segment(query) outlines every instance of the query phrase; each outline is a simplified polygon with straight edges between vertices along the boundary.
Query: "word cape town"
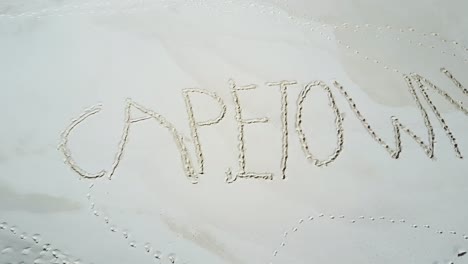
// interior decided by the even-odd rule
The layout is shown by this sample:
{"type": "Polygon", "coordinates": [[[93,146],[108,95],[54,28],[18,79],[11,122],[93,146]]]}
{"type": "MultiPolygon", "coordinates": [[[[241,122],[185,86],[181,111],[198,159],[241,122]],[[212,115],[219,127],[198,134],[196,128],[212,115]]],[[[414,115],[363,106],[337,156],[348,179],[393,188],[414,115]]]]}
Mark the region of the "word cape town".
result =
{"type": "MultiPolygon", "coordinates": [[[[73,129],[89,117],[101,111],[102,106],[98,105],[87,109],[68,126],[61,135],[61,142],[58,149],[65,155],[65,162],[77,173],[82,177],[94,179],[106,176],[111,178],[120,164],[126,146],[128,141],[130,128],[133,124],[149,120],[155,121],[172,135],[179,153],[186,177],[193,183],[197,183],[200,175],[204,174],[204,156],[200,142],[198,128],[218,124],[226,115],[226,104],[216,93],[201,89],[185,89],[182,94],[185,101],[191,133],[197,160],[196,161],[196,169],[185,145],[183,138],[174,125],[163,116],[129,99],[127,100],[125,108],[125,122],[120,143],[114,160],[109,170],[105,170],[95,173],[89,172],[76,164],[68,147],[68,138],[73,129]],[[214,119],[202,121],[197,120],[191,102],[191,95],[197,93],[209,97],[221,108],[219,115],[214,119]],[[131,118],[131,111],[139,111],[145,114],[143,118],[131,118]]],[[[306,158],[317,167],[325,166],[335,161],[342,151],[344,141],[343,118],[335,100],[335,96],[331,88],[322,81],[314,81],[304,86],[297,100],[297,109],[295,117],[296,132],[306,158]],[[336,134],[337,144],[332,154],[324,159],[317,159],[308,146],[307,139],[302,126],[303,118],[304,101],[311,89],[321,89],[328,96],[329,106],[335,117],[336,134]]],[[[415,73],[403,76],[409,91],[421,115],[427,130],[427,140],[425,141],[393,116],[391,118],[394,136],[394,145],[391,146],[383,140],[371,126],[352,98],[342,85],[334,80],[333,86],[344,98],[353,112],[364,128],[373,139],[388,152],[391,158],[398,159],[402,150],[401,133],[404,132],[418,144],[429,158],[434,158],[435,135],[432,124],[427,112],[421,101],[424,100],[434,114],[449,140],[457,157],[463,159],[456,140],[448,125],[432,101],[427,91],[431,89],[467,116],[468,112],[461,102],[457,101],[450,95],[427,79],[415,73]]],[[[238,171],[234,174],[229,168],[226,173],[226,182],[230,183],[241,178],[248,178],[273,180],[273,173],[261,173],[248,171],[246,166],[245,136],[244,131],[247,125],[269,122],[267,118],[243,119],[242,105],[239,100],[239,93],[243,93],[256,88],[256,85],[238,86],[233,80],[229,80],[229,88],[235,108],[235,116],[238,132],[238,171]]],[[[266,83],[270,86],[277,87],[281,96],[282,147],[281,168],[282,178],[286,179],[286,169],[288,157],[288,142],[289,138],[288,121],[288,106],[287,102],[289,86],[296,84],[295,80],[266,83]]],[[[442,67],[441,72],[447,76],[464,95],[468,95],[468,90],[447,70],[442,67]]]]}

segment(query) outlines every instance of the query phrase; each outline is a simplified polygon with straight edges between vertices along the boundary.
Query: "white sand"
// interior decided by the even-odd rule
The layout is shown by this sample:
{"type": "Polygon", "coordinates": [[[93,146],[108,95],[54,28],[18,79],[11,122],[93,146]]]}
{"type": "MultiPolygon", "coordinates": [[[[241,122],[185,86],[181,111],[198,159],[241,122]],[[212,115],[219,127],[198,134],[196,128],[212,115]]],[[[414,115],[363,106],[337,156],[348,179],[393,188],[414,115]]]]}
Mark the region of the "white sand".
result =
{"type": "MultiPolygon", "coordinates": [[[[16,1],[0,1],[0,72],[2,124],[0,128],[0,224],[0,263],[68,263],[125,264],[134,263],[255,264],[280,263],[467,263],[468,236],[468,162],[457,157],[454,147],[430,107],[418,92],[431,123],[435,137],[434,159],[428,158],[423,149],[401,130],[402,149],[398,159],[394,159],[365,129],[332,81],[341,83],[371,127],[393,149],[395,145],[391,117],[395,116],[424,141],[428,143],[427,126],[401,75],[412,73],[420,74],[439,86],[457,101],[468,103],[467,98],[439,69],[444,66],[464,85],[468,86],[467,70],[468,21],[465,1],[315,1],[167,1],[145,0],[92,2],[64,1],[16,1]],[[122,136],[127,98],[164,116],[182,135],[195,171],[199,170],[183,94],[185,88],[205,89],[218,95],[226,107],[226,113],[219,123],[198,128],[205,172],[195,185],[186,177],[177,146],[170,132],[151,119],[131,124],[123,154],[112,178],[84,179],[64,162],[65,155],[57,149],[63,130],[87,108],[102,103],[102,111],[81,122],[70,134],[67,145],[77,166],[92,173],[111,169],[122,136]],[[342,117],[343,150],[328,166],[318,167],[306,159],[296,128],[297,100],[305,84],[319,79],[329,86],[342,117]],[[268,117],[268,123],[244,125],[246,172],[273,173],[273,180],[239,179],[229,184],[224,181],[229,167],[234,175],[239,172],[238,128],[235,103],[229,89],[229,78],[239,85],[258,84],[257,90],[238,91],[243,119],[268,117]],[[286,179],[282,180],[282,129],[280,88],[264,84],[281,80],[298,81],[287,89],[288,153],[286,179]]],[[[311,152],[317,159],[324,160],[336,149],[336,120],[325,91],[314,87],[303,102],[302,126],[311,152]]],[[[429,96],[456,139],[461,154],[468,155],[467,116],[429,88],[429,96]]],[[[196,123],[216,118],[221,110],[217,102],[205,95],[195,94],[190,96],[196,123]]],[[[132,118],[146,117],[142,112],[132,108],[132,118]]]]}

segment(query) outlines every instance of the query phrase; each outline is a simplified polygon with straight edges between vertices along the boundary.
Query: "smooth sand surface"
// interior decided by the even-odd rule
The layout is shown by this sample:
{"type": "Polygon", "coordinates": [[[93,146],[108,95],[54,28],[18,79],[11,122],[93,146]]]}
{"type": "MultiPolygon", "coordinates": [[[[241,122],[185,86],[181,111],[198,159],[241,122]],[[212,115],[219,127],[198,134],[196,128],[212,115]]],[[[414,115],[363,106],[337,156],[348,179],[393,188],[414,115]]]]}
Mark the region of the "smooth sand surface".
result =
{"type": "Polygon", "coordinates": [[[77,1],[10,1],[0,1],[0,74],[2,123],[0,127],[0,224],[0,258],[0,263],[94,263],[98,264],[169,263],[217,264],[386,263],[468,263],[468,177],[468,140],[467,105],[468,31],[467,4],[463,1],[280,1],[194,1],[120,0],[87,2],[77,1]],[[233,90],[255,83],[256,89],[233,90]],[[279,81],[296,82],[280,89],[279,81]],[[400,134],[397,138],[392,119],[400,134]]]}

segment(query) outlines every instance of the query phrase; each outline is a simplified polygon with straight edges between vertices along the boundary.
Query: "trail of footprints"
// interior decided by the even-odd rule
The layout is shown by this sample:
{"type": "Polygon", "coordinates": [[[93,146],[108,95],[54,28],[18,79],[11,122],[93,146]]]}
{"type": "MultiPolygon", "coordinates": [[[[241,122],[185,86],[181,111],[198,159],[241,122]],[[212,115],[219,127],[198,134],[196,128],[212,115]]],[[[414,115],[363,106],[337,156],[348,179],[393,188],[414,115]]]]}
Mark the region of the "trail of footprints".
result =
{"type": "MultiPolygon", "coordinates": [[[[426,32],[419,30],[412,26],[410,26],[399,28],[388,25],[360,24],[345,22],[341,24],[332,24],[320,19],[313,17],[307,17],[304,19],[294,17],[289,15],[288,18],[306,26],[311,25],[311,21],[321,25],[310,29],[311,31],[318,30],[322,27],[327,28],[333,27],[335,29],[346,29],[355,32],[361,31],[365,29],[373,29],[379,32],[386,31],[396,35],[394,31],[401,33],[408,33],[422,37],[426,39],[430,38],[439,42],[448,47],[452,46],[460,49],[467,53],[468,53],[468,46],[462,43],[458,40],[445,38],[440,32],[426,32]]],[[[268,9],[273,13],[280,14],[284,12],[281,8],[270,6],[270,7],[260,4],[255,3],[248,6],[252,7],[256,7],[268,9]]],[[[407,39],[408,43],[417,47],[424,47],[432,49],[436,48],[435,46],[407,39]]],[[[442,50],[441,53],[454,57],[458,57],[457,54],[442,50]]],[[[468,62],[468,58],[459,58],[466,63],[468,62]]],[[[397,35],[396,40],[402,40],[397,35]]],[[[282,1],[287,5],[287,1],[282,1]]],[[[320,32],[322,36],[324,34],[320,32]]]]}
{"type": "MultiPolygon", "coordinates": [[[[370,24],[365,24],[361,25],[357,24],[344,23],[340,25],[336,24],[332,26],[336,29],[340,28],[347,30],[353,30],[353,32],[363,31],[366,29],[373,29],[384,34],[384,30],[392,32],[390,31],[394,28],[392,26],[388,25],[384,27],[370,24]]],[[[435,39],[445,44],[451,43],[457,47],[458,45],[463,51],[468,52],[468,48],[464,45],[457,41],[452,41],[450,42],[447,40],[439,37],[441,34],[433,32],[434,33],[421,33],[422,37],[435,39]]],[[[416,47],[422,47],[435,50],[436,46],[428,44],[424,44],[422,41],[417,42],[410,39],[405,40],[410,44],[416,47]]],[[[456,54],[457,53],[450,52],[446,50],[440,50],[440,53],[452,57],[456,57],[466,63],[468,62],[468,58],[465,58],[456,54]]],[[[415,32],[414,28],[411,27],[407,29],[401,28],[397,31],[401,33],[415,32]]],[[[396,36],[396,40],[401,41],[401,37],[396,36]]],[[[326,22],[321,21],[322,24],[326,22]]],[[[378,35],[375,36],[378,37],[378,35]]]]}
{"type": "Polygon", "coordinates": [[[159,3],[164,3],[164,0],[157,0],[145,3],[150,5],[144,6],[145,2],[141,1],[130,0],[128,1],[106,2],[94,2],[82,4],[69,4],[58,7],[45,8],[37,11],[29,11],[16,14],[0,14],[0,21],[15,21],[21,19],[43,19],[56,17],[75,16],[90,15],[95,16],[100,15],[107,16],[105,15],[128,14],[140,11],[150,11],[150,6],[159,3]]]}
{"type": "MultiPolygon", "coordinates": [[[[304,28],[309,31],[316,32],[325,39],[329,41],[333,41],[339,45],[350,51],[351,54],[380,67],[389,72],[400,74],[402,73],[400,70],[386,63],[380,59],[366,55],[360,50],[353,47],[348,43],[340,39],[335,40],[322,30],[331,28],[336,29],[351,29],[352,27],[353,33],[363,29],[372,27],[377,28],[381,31],[385,29],[390,30],[392,26],[381,27],[373,26],[369,24],[361,25],[346,23],[339,25],[330,24],[320,20],[311,18],[305,19],[297,18],[290,15],[287,17],[291,23],[304,28]],[[312,26],[314,23],[319,25],[312,26]]],[[[407,39],[408,43],[418,48],[426,47],[434,50],[436,46],[423,44],[423,42],[414,42],[413,40],[407,39]]],[[[456,58],[460,60],[464,63],[468,63],[468,58],[458,57],[456,53],[451,53],[442,49],[440,53],[444,54],[450,57],[456,58]]],[[[452,41],[451,43],[455,43],[463,48],[463,50],[468,51],[465,45],[457,41],[452,41]]],[[[422,33],[429,37],[436,37],[442,35],[439,33],[430,33],[432,34],[422,33]]],[[[401,28],[399,32],[416,32],[411,26],[408,30],[401,28]]],[[[277,10],[272,12],[277,14],[281,14],[285,11],[277,10]]],[[[442,39],[441,42],[446,43],[450,43],[447,39],[442,39]]],[[[396,37],[396,40],[401,40],[401,37],[396,37]]]]}
{"type": "Polygon", "coordinates": [[[15,14],[0,14],[0,19],[11,20],[16,20],[26,18],[31,18],[40,19],[53,16],[61,16],[73,14],[91,14],[96,13],[96,8],[112,7],[116,5],[120,5],[123,7],[130,4],[135,4],[142,3],[142,1],[129,0],[127,1],[113,2],[109,1],[105,2],[103,1],[99,1],[89,2],[77,4],[65,4],[59,7],[49,7],[38,10],[32,11],[27,11],[15,14]]]}
{"type": "MultiPolygon", "coordinates": [[[[422,37],[427,38],[431,38],[436,40],[444,44],[449,44],[452,46],[462,49],[463,51],[468,52],[468,46],[462,43],[458,40],[445,38],[442,33],[436,32],[425,32],[421,30],[416,29],[416,27],[410,26],[403,28],[397,28],[390,25],[382,25],[366,24],[358,25],[360,24],[348,23],[346,22],[340,25],[334,25],[335,28],[341,27],[346,28],[352,27],[354,32],[356,32],[364,28],[372,28],[380,32],[384,30],[391,31],[397,31],[401,33],[406,33],[417,34],[422,37]]],[[[310,19],[317,21],[318,23],[322,23],[326,24],[326,22],[315,18],[307,17],[310,19]]],[[[416,43],[408,40],[409,43],[414,44],[418,46],[426,46],[422,43],[416,43]]],[[[430,45],[426,47],[432,48],[436,48],[430,45]]],[[[465,63],[468,59],[464,59],[465,63]]],[[[456,53],[451,55],[456,56],[456,53]]],[[[282,1],[286,4],[288,2],[282,1]]],[[[441,52],[449,54],[443,51],[441,52]]],[[[399,38],[396,39],[399,40],[399,38]]]]}
{"type": "Polygon", "coordinates": [[[186,262],[181,262],[180,258],[174,253],[170,253],[166,254],[159,250],[153,248],[153,247],[149,242],[143,243],[138,242],[132,238],[132,236],[128,229],[119,227],[113,224],[109,217],[103,216],[96,206],[93,197],[91,193],[94,184],[92,184],[88,187],[91,189],[89,193],[86,195],[87,199],[90,203],[90,208],[93,215],[104,222],[111,232],[121,235],[121,238],[125,240],[130,248],[142,249],[141,253],[143,252],[153,259],[154,263],[160,264],[167,263],[173,264],[177,263],[186,264],[186,262]]]}
{"type": "MultiPolygon", "coordinates": [[[[163,0],[155,1],[139,0],[127,0],[129,1],[105,2],[90,2],[82,4],[70,4],[55,8],[47,8],[36,11],[30,11],[17,14],[0,14],[0,20],[5,19],[12,20],[24,18],[33,18],[40,19],[48,17],[61,17],[67,15],[112,15],[118,13],[127,14],[140,11],[149,11],[149,4],[164,3],[168,4],[168,2],[163,0]],[[115,4],[119,8],[114,8],[115,4]]],[[[385,30],[390,31],[394,29],[391,25],[382,26],[369,24],[360,25],[349,23],[344,23],[340,25],[327,23],[315,18],[298,18],[287,14],[280,8],[252,2],[248,3],[237,3],[246,8],[255,8],[259,9],[261,13],[269,12],[275,15],[282,15],[288,19],[293,24],[303,27],[312,32],[316,32],[325,39],[332,41],[333,39],[321,30],[333,27],[335,29],[348,29],[357,32],[366,28],[372,28],[381,31],[385,30]],[[320,25],[316,26],[311,25],[315,23],[320,25]]],[[[458,41],[443,38],[441,33],[435,32],[429,33],[421,32],[412,27],[395,29],[401,33],[417,33],[426,38],[431,38],[436,39],[445,45],[450,44],[456,47],[460,47],[464,51],[468,53],[468,46],[458,41]]],[[[396,73],[402,73],[398,69],[389,65],[378,59],[363,55],[361,51],[352,47],[350,44],[342,40],[338,39],[336,43],[350,51],[354,55],[379,66],[388,71],[396,73]]],[[[435,46],[425,44],[421,41],[417,43],[407,38],[407,42],[419,48],[425,47],[435,50],[435,46]]],[[[441,49],[441,53],[461,60],[465,63],[468,63],[468,58],[462,58],[453,53],[441,49]]],[[[193,0],[185,2],[201,7],[216,9],[206,5],[205,3],[193,0]]],[[[233,4],[234,1],[226,0],[220,5],[223,6],[233,4]]],[[[217,10],[221,13],[225,12],[225,9],[218,8],[217,10]]],[[[395,38],[400,41],[400,36],[395,38]]]]}
{"type": "MultiPolygon", "coordinates": [[[[6,19],[11,20],[25,18],[43,18],[53,16],[60,16],[76,14],[100,14],[112,13],[119,9],[113,9],[101,10],[110,7],[117,5],[121,7],[120,11],[124,12],[125,8],[135,11],[142,10],[146,10],[145,4],[154,4],[156,1],[136,0],[128,0],[126,1],[117,1],[113,2],[109,1],[91,2],[76,4],[66,4],[60,7],[50,7],[35,11],[28,11],[16,14],[0,14],[0,19],[6,19]],[[140,9],[135,7],[141,5],[140,9]]],[[[372,28],[380,32],[385,30],[390,31],[395,30],[401,33],[415,33],[425,38],[430,38],[435,39],[444,44],[450,44],[455,47],[459,47],[464,51],[468,53],[468,46],[457,40],[452,40],[442,37],[442,33],[434,32],[428,33],[417,30],[413,27],[399,28],[395,28],[390,25],[380,26],[382,25],[365,24],[361,25],[346,22],[341,24],[331,24],[316,18],[308,17],[305,20],[289,15],[288,19],[303,26],[311,26],[311,21],[322,25],[315,27],[310,27],[310,31],[320,30],[321,27],[332,27],[336,29],[340,28],[353,30],[353,32],[361,31],[366,28],[372,28]]],[[[244,3],[244,7],[249,8],[258,8],[262,11],[267,10],[274,14],[281,14],[285,12],[277,7],[265,5],[253,2],[251,3],[244,3]]],[[[409,39],[408,38],[407,42],[418,47],[436,48],[432,45],[426,45],[421,42],[415,42],[409,39]]],[[[442,49],[441,53],[451,55],[449,56],[457,57],[456,53],[450,53],[442,49]]],[[[191,1],[185,1],[188,3],[202,5],[204,3],[193,0],[191,1]]],[[[227,0],[220,5],[228,5],[235,2],[227,0]]],[[[341,40],[337,42],[346,47],[352,48],[341,40]]],[[[467,64],[468,58],[460,58],[467,64]]],[[[168,1],[160,0],[157,2],[164,3],[168,1]]],[[[356,54],[360,54],[358,50],[355,50],[356,54]]],[[[320,36],[324,33],[319,31],[320,36]]],[[[400,36],[395,39],[400,40],[400,36]]]]}
{"type": "Polygon", "coordinates": [[[56,248],[52,244],[43,242],[41,235],[37,234],[31,235],[25,232],[20,232],[17,227],[6,222],[0,222],[0,263],[5,264],[85,264],[82,260],[56,248]]]}
{"type": "MultiPolygon", "coordinates": [[[[354,224],[359,221],[371,224],[371,223],[384,222],[391,224],[398,224],[404,227],[415,229],[422,229],[428,232],[433,232],[439,235],[445,235],[457,236],[467,241],[468,241],[468,234],[460,234],[459,232],[452,230],[448,231],[437,229],[435,229],[429,225],[410,224],[404,219],[397,220],[383,216],[377,217],[371,217],[360,216],[356,218],[350,218],[343,215],[338,216],[332,215],[327,216],[322,213],[315,215],[310,215],[306,218],[301,218],[296,225],[284,232],[282,240],[277,248],[272,252],[272,259],[268,264],[273,264],[275,259],[279,256],[282,250],[287,246],[289,241],[294,238],[293,234],[302,231],[303,227],[309,224],[320,223],[319,220],[324,221],[332,221],[338,223],[345,223],[354,224]]],[[[460,248],[453,258],[454,259],[460,258],[466,255],[468,251],[460,248]]],[[[447,264],[454,264],[454,261],[451,261],[447,264]]]]}
{"type": "MultiPolygon", "coordinates": [[[[410,26],[399,28],[388,25],[364,24],[360,24],[345,22],[341,24],[330,24],[323,20],[312,17],[305,18],[308,19],[317,22],[315,23],[323,24],[322,27],[328,27],[332,26],[336,29],[340,28],[352,30],[355,32],[361,31],[364,29],[373,29],[379,32],[388,31],[392,33],[398,32],[401,33],[408,33],[422,37],[427,39],[430,38],[439,42],[447,46],[452,46],[460,49],[468,53],[468,46],[462,43],[458,40],[445,38],[442,33],[436,32],[425,32],[416,28],[417,27],[410,26]]],[[[408,39],[407,42],[418,47],[425,47],[433,49],[436,47],[432,45],[426,45],[421,42],[415,42],[408,39]]],[[[457,57],[456,54],[445,51],[441,51],[441,53],[451,55],[449,56],[457,57]]],[[[468,58],[463,58],[464,62],[468,62],[468,58]]],[[[400,37],[396,37],[396,40],[401,40],[400,37]]],[[[287,5],[288,4],[286,1],[282,1],[287,5]]]]}
{"type": "MultiPolygon", "coordinates": [[[[351,24],[353,27],[353,33],[363,28],[376,28],[380,31],[393,29],[393,27],[389,25],[384,27],[368,24],[361,25],[348,23],[344,23],[339,25],[330,24],[315,18],[307,18],[305,19],[292,16],[288,14],[280,8],[272,6],[268,6],[257,3],[244,3],[243,8],[255,8],[259,9],[261,13],[265,13],[265,10],[281,19],[281,17],[286,17],[289,22],[312,32],[316,32],[325,39],[330,41],[335,40],[330,36],[329,36],[321,29],[328,29],[332,28],[337,29],[341,28],[346,29],[350,29],[351,24]]],[[[348,50],[354,55],[381,67],[387,71],[402,74],[400,70],[385,63],[381,60],[365,55],[358,49],[353,48],[350,44],[342,40],[338,39],[336,43],[348,50]]],[[[464,51],[468,51],[467,46],[457,41],[450,41],[441,37],[442,34],[435,32],[431,33],[420,33],[427,38],[431,37],[439,40],[446,45],[449,43],[461,47],[464,51]]],[[[425,47],[435,49],[435,46],[423,44],[422,42],[415,42],[409,39],[408,42],[418,48],[425,47]]],[[[468,64],[468,58],[462,58],[453,53],[442,50],[441,53],[450,57],[454,57],[459,59],[468,64]]],[[[413,27],[401,28],[400,27],[399,32],[408,32],[412,33],[417,32],[413,27]]],[[[226,1],[226,3],[232,3],[232,1],[226,1]]],[[[400,40],[400,37],[396,37],[396,40],[400,40]]],[[[223,12],[223,9],[218,11],[223,12]]]]}

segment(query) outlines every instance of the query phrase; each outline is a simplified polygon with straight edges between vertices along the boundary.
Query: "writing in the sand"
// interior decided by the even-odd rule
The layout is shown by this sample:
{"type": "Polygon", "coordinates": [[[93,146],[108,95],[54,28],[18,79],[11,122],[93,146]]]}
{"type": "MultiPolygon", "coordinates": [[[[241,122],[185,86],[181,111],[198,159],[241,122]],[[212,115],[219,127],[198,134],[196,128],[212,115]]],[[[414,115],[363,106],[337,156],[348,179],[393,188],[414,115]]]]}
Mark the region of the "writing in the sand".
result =
{"type": "MultiPolygon", "coordinates": [[[[195,165],[188,151],[182,136],[174,125],[162,115],[133,101],[128,99],[125,106],[125,121],[121,138],[115,158],[109,169],[94,173],[89,172],[75,163],[68,145],[69,135],[75,127],[91,116],[101,111],[102,105],[97,105],[87,109],[70,124],[62,133],[59,148],[65,156],[65,162],[77,173],[82,177],[94,179],[104,177],[112,178],[119,166],[128,140],[130,127],[134,124],[149,120],[155,121],[172,135],[176,146],[180,154],[181,161],[186,177],[193,183],[198,183],[200,175],[205,173],[203,148],[199,136],[199,128],[218,124],[226,115],[227,106],[222,98],[213,92],[201,89],[186,89],[181,92],[185,102],[196,158],[195,165]],[[191,101],[191,95],[196,93],[209,97],[219,106],[219,113],[216,118],[207,120],[198,120],[191,101]],[[138,111],[146,115],[137,119],[131,117],[132,111],[138,111]]],[[[337,159],[342,151],[344,140],[343,117],[335,101],[335,96],[332,88],[322,81],[313,81],[303,87],[297,100],[295,119],[296,132],[306,158],[313,164],[319,167],[331,164],[337,159]],[[330,110],[334,115],[337,143],[332,153],[324,159],[320,159],[315,156],[309,147],[306,135],[303,128],[303,116],[304,102],[311,89],[322,89],[328,98],[330,110]]],[[[428,115],[428,111],[432,111],[448,138],[456,156],[462,160],[462,155],[456,139],[447,123],[427,92],[431,90],[443,98],[457,109],[468,116],[468,111],[462,104],[441,88],[419,74],[413,73],[402,76],[423,120],[427,131],[426,141],[399,121],[398,117],[392,116],[391,121],[393,127],[394,141],[392,145],[383,140],[369,123],[351,96],[339,82],[334,81],[332,87],[338,91],[347,102],[351,110],[371,137],[394,159],[398,159],[402,150],[401,133],[405,133],[417,143],[429,158],[434,158],[435,135],[432,123],[428,115]],[[423,107],[422,100],[428,105],[429,109],[423,107]]],[[[238,179],[256,179],[273,180],[273,173],[251,171],[246,167],[245,130],[249,125],[269,122],[267,118],[257,118],[247,119],[243,117],[242,105],[239,99],[239,93],[246,93],[250,90],[256,89],[256,85],[240,86],[230,79],[229,88],[234,106],[235,120],[237,125],[238,167],[235,173],[229,168],[226,172],[226,182],[231,183],[238,179]]],[[[297,83],[294,81],[278,81],[265,84],[277,89],[281,96],[282,152],[281,159],[281,178],[286,179],[286,170],[288,162],[289,142],[290,138],[288,126],[288,119],[290,108],[288,104],[288,89],[297,83]]],[[[468,90],[447,70],[442,67],[441,72],[452,81],[455,85],[464,95],[468,95],[468,90]]]]}

